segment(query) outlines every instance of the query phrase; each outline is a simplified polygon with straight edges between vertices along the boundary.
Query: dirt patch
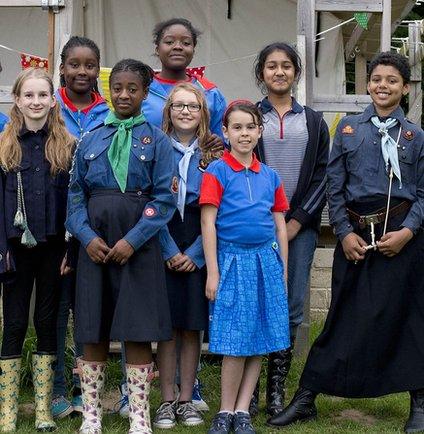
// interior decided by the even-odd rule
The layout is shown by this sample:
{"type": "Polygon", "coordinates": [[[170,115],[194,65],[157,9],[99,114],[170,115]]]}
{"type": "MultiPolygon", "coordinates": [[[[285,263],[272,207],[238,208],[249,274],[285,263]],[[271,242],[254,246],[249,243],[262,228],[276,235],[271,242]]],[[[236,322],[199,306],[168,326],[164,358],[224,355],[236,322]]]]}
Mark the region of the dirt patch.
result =
{"type": "Polygon", "coordinates": [[[377,419],[370,415],[365,414],[359,410],[351,409],[347,409],[341,411],[339,415],[334,417],[335,421],[341,421],[348,420],[356,422],[366,426],[373,426],[377,423],[377,419]]]}

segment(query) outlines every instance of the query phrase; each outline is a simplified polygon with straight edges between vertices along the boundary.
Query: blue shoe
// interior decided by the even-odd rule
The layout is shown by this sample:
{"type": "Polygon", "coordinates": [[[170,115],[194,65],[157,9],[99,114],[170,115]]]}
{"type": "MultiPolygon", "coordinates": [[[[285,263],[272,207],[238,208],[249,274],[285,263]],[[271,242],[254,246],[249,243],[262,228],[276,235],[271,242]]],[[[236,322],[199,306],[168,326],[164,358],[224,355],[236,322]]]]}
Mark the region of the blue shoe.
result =
{"type": "Polygon", "coordinates": [[[63,396],[56,396],[52,398],[51,407],[51,411],[53,418],[57,418],[59,419],[64,418],[72,413],[74,409],[72,405],[69,400],[68,400],[63,396]]]}
{"type": "Polygon", "coordinates": [[[74,411],[82,413],[83,409],[83,406],[82,395],[77,395],[72,398],[72,403],[73,409],[74,411]]]}
{"type": "Polygon", "coordinates": [[[127,385],[126,383],[122,383],[119,387],[119,389],[121,396],[120,400],[117,402],[116,407],[120,406],[118,407],[120,408],[115,411],[119,412],[120,416],[124,418],[128,418],[129,416],[129,405],[128,392],[127,385]]]}
{"type": "Polygon", "coordinates": [[[256,434],[256,432],[253,427],[250,414],[246,412],[237,412],[234,414],[233,425],[233,429],[235,434],[256,434]]]}
{"type": "Polygon", "coordinates": [[[231,432],[234,417],[233,414],[226,412],[218,412],[212,420],[212,424],[207,434],[227,434],[231,432]]]}
{"type": "Polygon", "coordinates": [[[199,411],[203,411],[204,412],[209,411],[209,407],[207,403],[203,400],[201,393],[203,386],[198,378],[196,378],[195,381],[193,388],[192,397],[192,402],[199,411]]]}

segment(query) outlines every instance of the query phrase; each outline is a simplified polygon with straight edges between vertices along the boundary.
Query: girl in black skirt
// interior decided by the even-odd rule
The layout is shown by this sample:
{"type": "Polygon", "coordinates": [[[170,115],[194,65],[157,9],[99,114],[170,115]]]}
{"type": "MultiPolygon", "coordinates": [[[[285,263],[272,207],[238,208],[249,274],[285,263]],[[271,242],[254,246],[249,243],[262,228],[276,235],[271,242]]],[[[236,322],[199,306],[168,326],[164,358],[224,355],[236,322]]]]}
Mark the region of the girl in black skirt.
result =
{"type": "Polygon", "coordinates": [[[300,386],[289,406],[268,422],[275,427],[316,418],[315,397],[319,392],[344,397],[373,397],[410,390],[411,398],[410,417],[405,427],[406,433],[424,430],[424,291],[424,274],[421,267],[424,262],[424,233],[422,229],[424,213],[424,132],[416,125],[407,120],[399,105],[402,98],[409,91],[410,70],[407,59],[403,56],[387,52],[377,56],[369,65],[368,90],[373,102],[359,115],[345,117],[338,126],[328,165],[328,197],[330,217],[339,241],[334,255],[331,305],[324,328],[312,347],[300,381],[300,386]]]}
{"type": "Polygon", "coordinates": [[[93,131],[83,138],[76,153],[68,200],[67,228],[81,243],[77,272],[75,333],[77,341],[84,344],[84,355],[79,364],[83,397],[83,423],[80,429],[81,434],[101,433],[101,404],[100,397],[104,383],[104,371],[110,340],[125,341],[129,398],[130,433],[150,433],[149,397],[150,381],[153,376],[151,342],[171,339],[172,334],[162,261],[157,233],[172,217],[175,207],[171,186],[174,172],[174,158],[168,137],[146,121],[140,107],[153,77],[151,68],[137,60],[125,59],[115,64],[110,76],[111,99],[114,108],[105,119],[104,126],[93,131]]]}
{"type": "Polygon", "coordinates": [[[192,426],[203,423],[202,415],[191,402],[193,389],[200,350],[199,333],[208,326],[208,305],[204,290],[206,279],[200,225],[200,209],[198,203],[199,192],[202,174],[208,163],[214,157],[213,152],[203,150],[209,134],[209,114],[205,98],[201,90],[188,83],[182,83],[175,86],[171,92],[164,108],[163,129],[170,136],[174,151],[174,156],[178,169],[178,177],[174,179],[173,188],[178,197],[177,209],[168,225],[160,233],[163,256],[166,261],[166,279],[173,329],[173,341],[158,343],[158,359],[161,383],[162,403],[156,414],[154,425],[159,428],[173,428],[177,420],[185,425],[192,426]],[[178,405],[175,401],[174,382],[176,370],[176,342],[177,338],[181,341],[180,376],[181,387],[178,405]]]}

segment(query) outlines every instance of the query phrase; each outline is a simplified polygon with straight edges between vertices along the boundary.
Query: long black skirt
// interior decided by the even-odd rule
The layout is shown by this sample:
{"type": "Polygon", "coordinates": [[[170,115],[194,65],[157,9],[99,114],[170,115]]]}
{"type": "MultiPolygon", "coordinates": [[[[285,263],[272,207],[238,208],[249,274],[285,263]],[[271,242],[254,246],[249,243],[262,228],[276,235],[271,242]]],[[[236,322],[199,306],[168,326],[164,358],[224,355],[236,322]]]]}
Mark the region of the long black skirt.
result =
{"type": "MultiPolygon", "coordinates": [[[[78,259],[76,293],[76,319],[75,323],[76,341],[83,343],[97,343],[110,340],[141,342],[171,340],[172,332],[163,266],[158,237],[156,236],[149,240],[131,256],[127,263],[122,266],[115,263],[97,264],[90,259],[85,249],[81,246],[78,259]]],[[[114,190],[101,190],[92,193],[88,202],[88,211],[91,228],[111,247],[119,240],[123,238],[142,216],[145,205],[150,199],[139,192],[122,193],[114,190]]]]}
{"type": "MultiPolygon", "coordinates": [[[[206,272],[206,267],[205,266],[192,272],[179,272],[171,271],[166,266],[166,283],[171,312],[172,327],[185,330],[205,330],[208,326],[208,302],[205,294],[206,272]]],[[[197,239],[201,232],[200,223],[200,208],[197,206],[186,206],[184,214],[184,221],[181,220],[180,212],[176,211],[168,226],[171,235],[182,253],[197,239]]]]}
{"type": "MultiPolygon", "coordinates": [[[[316,392],[345,397],[374,397],[397,392],[420,389],[424,388],[424,233],[422,228],[405,247],[395,257],[389,258],[376,251],[367,251],[365,260],[355,263],[346,259],[340,241],[335,248],[332,281],[332,301],[323,331],[316,340],[311,348],[305,368],[300,381],[300,385],[316,392]]],[[[406,214],[395,216],[389,220],[388,231],[399,230],[406,214]]],[[[361,230],[356,227],[355,231],[370,243],[369,228],[361,230]]],[[[382,236],[383,224],[376,225],[377,241],[382,236]]],[[[372,214],[371,210],[357,210],[361,214],[372,214]]]]}

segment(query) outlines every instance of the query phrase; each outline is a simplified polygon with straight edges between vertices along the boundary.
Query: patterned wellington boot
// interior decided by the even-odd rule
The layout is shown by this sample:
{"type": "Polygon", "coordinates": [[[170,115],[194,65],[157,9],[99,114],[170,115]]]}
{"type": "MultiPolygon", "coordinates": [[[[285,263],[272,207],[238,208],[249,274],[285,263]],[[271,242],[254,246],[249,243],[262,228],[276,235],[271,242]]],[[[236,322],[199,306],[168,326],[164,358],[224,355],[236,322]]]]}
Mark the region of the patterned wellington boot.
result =
{"type": "Polygon", "coordinates": [[[83,409],[82,413],[83,417],[83,421],[78,434],[102,434],[102,429],[101,425],[102,419],[102,411],[101,396],[104,388],[106,363],[104,362],[86,361],[82,359],[78,359],[78,369],[80,376],[83,405],[83,409]]]}
{"type": "Polygon", "coordinates": [[[141,365],[133,365],[127,364],[126,366],[129,397],[129,413],[130,425],[129,434],[152,434],[150,415],[150,406],[149,402],[150,384],[154,377],[153,368],[153,364],[141,365]]]}
{"type": "Polygon", "coordinates": [[[18,401],[20,377],[21,358],[13,358],[9,359],[0,359],[0,432],[10,432],[16,430],[16,426],[18,410],[18,401]]]}
{"type": "Polygon", "coordinates": [[[32,359],[33,381],[35,400],[35,426],[37,431],[48,432],[58,429],[53,419],[51,412],[51,406],[53,386],[54,374],[53,364],[56,362],[56,355],[42,354],[34,353],[32,359]]]}

